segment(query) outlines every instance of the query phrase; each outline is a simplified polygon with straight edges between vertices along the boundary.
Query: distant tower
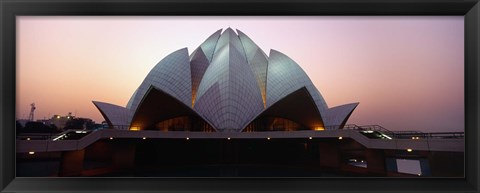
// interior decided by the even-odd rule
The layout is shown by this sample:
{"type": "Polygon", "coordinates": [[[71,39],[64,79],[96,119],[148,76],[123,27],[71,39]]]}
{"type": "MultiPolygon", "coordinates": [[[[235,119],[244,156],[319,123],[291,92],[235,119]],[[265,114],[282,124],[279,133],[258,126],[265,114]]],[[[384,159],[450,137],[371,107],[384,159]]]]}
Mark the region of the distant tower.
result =
{"type": "Polygon", "coordinates": [[[35,105],[35,103],[32,103],[31,106],[31,108],[29,116],[29,121],[34,121],[34,112],[36,108],[35,105]]]}

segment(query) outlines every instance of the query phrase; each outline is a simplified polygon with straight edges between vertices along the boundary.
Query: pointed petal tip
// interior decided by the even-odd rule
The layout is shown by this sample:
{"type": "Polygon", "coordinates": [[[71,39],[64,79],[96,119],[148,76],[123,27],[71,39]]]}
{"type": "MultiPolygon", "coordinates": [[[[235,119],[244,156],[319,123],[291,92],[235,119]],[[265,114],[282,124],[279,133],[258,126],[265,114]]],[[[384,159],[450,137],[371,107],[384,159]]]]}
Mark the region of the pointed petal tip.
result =
{"type": "Polygon", "coordinates": [[[222,33],[226,33],[227,32],[236,34],[236,32],[230,27],[226,28],[228,29],[224,29],[226,30],[222,33]]]}
{"type": "Polygon", "coordinates": [[[94,100],[92,100],[92,103],[96,104],[105,103],[105,102],[98,101],[94,100]]]}
{"type": "Polygon", "coordinates": [[[217,34],[221,34],[223,30],[223,28],[221,28],[219,29],[212,34],[213,35],[217,34]]]}
{"type": "Polygon", "coordinates": [[[243,32],[238,29],[236,29],[234,30],[238,33],[237,34],[241,35],[239,34],[245,35],[243,32]]]}
{"type": "Polygon", "coordinates": [[[289,57],[285,54],[279,51],[274,49],[270,49],[269,57],[270,56],[272,56],[272,54],[276,54],[285,56],[286,57],[291,58],[289,57]]]}

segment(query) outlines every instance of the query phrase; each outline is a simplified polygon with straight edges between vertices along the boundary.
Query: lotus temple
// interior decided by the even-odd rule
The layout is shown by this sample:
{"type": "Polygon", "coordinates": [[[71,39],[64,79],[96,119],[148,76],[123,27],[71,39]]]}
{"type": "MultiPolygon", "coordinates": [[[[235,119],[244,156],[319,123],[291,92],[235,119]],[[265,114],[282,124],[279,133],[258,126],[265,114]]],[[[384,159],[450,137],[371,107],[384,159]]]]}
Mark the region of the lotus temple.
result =
{"type": "Polygon", "coordinates": [[[133,94],[126,106],[94,101],[94,105],[98,108],[108,124],[110,128],[129,130],[190,131],[205,132],[246,132],[269,131],[325,130],[340,129],[344,126],[348,118],[359,103],[352,103],[334,107],[328,107],[324,99],[307,75],[296,62],[283,53],[272,49],[268,55],[256,45],[254,41],[241,31],[228,28],[224,30],[218,30],[209,37],[196,49],[191,53],[185,48],[175,51],[164,58],[150,71],[141,84],[133,94]]]}
{"type": "Polygon", "coordinates": [[[295,61],[279,51],[271,50],[268,55],[241,31],[228,28],[215,32],[191,53],[185,48],[176,51],[164,57],[146,76],[125,106],[96,101],[92,102],[103,116],[109,127],[90,131],[82,130],[68,130],[53,136],[17,136],[16,146],[18,167],[17,175],[23,177],[47,176],[116,177],[328,177],[334,176],[409,177],[431,176],[438,177],[462,177],[464,173],[464,133],[440,133],[392,132],[378,125],[359,126],[345,123],[359,103],[347,104],[329,108],[325,100],[306,74],[295,61]],[[405,167],[405,163],[416,164],[417,170],[412,171],[405,167]]]}

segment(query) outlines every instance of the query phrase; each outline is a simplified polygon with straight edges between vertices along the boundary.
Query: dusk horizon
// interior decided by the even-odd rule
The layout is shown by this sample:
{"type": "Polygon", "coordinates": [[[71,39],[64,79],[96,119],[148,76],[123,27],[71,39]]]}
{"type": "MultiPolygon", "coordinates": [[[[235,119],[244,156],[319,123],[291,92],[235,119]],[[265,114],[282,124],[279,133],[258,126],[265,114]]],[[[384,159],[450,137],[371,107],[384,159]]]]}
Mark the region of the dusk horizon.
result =
{"type": "Polygon", "coordinates": [[[125,107],[132,94],[153,67],[164,57],[183,48],[187,48],[189,55],[216,30],[230,28],[237,29],[247,34],[269,56],[271,50],[276,50],[289,56],[305,71],[330,107],[356,102],[360,103],[346,124],[369,125],[380,125],[392,131],[411,130],[426,132],[463,132],[465,128],[464,113],[464,53],[463,16],[417,16],[348,17],[344,16],[288,17],[83,17],[18,16],[17,21],[17,68],[16,119],[27,119],[31,103],[36,103],[35,119],[50,118],[54,115],[66,115],[70,112],[78,117],[89,118],[100,124],[104,119],[91,101],[107,102],[125,107]]]}

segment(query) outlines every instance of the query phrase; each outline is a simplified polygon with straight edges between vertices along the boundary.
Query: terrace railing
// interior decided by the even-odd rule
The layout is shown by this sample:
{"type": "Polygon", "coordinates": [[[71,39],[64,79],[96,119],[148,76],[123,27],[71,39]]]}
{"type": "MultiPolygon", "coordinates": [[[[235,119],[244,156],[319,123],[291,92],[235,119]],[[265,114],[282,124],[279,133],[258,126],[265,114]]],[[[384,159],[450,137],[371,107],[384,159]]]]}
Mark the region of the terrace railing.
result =
{"type": "Polygon", "coordinates": [[[361,131],[374,131],[382,133],[389,136],[394,139],[445,139],[464,138],[464,132],[434,132],[428,133],[417,131],[391,131],[379,125],[373,125],[359,126],[354,124],[344,125],[343,129],[347,129],[361,131]]]}

